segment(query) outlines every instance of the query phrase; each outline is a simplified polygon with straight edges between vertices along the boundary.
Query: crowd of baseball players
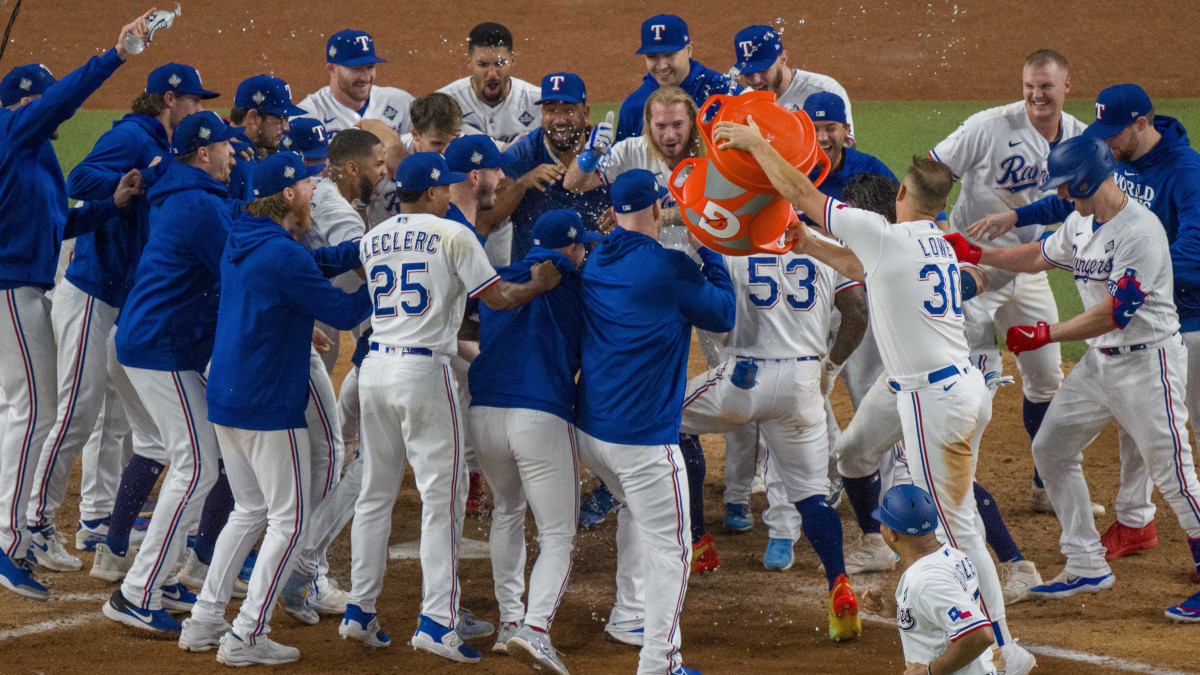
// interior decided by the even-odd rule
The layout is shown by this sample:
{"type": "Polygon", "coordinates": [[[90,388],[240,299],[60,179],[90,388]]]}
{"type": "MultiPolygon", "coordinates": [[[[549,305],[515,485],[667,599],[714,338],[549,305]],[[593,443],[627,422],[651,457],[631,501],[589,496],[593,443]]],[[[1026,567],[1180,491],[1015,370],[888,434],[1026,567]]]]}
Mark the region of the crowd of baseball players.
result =
{"type": "MultiPolygon", "coordinates": [[[[854,138],[849,97],[833,78],[792,68],[778,31],[760,24],[732,36],[734,68],[723,74],[695,62],[686,22],[674,15],[654,15],[640,27],[646,78],[604,122],[592,122],[584,79],[574,72],[547,73],[539,86],[514,77],[514,36],[500,23],[479,23],[467,37],[468,74],[421,98],[375,82],[391,79],[369,33],[348,28],[329,35],[324,56],[330,84],[296,102],[282,78],[256,74],[238,84],[227,120],[203,109],[214,98],[192,66],[168,62],[149,71],[145,89],[64,180],[51,141],[62,123],[127,60],[126,34],[147,38],[146,14],[123,28],[116,47],[58,80],[36,63],[12,69],[0,83],[0,585],[33,601],[51,598],[42,570],[81,571],[54,525],[76,458],[83,457],[75,549],[94,552],[90,575],[119,584],[103,607],[104,616],[236,666],[296,662],[300,651],[268,638],[274,605],[307,625],[334,614],[340,635],[379,649],[392,641],[378,621],[396,494],[408,464],[420,495],[421,609],[410,646],[458,662],[481,660],[471,642],[495,635],[492,650],[554,673],[569,672],[548,635],[568,585],[577,531],[616,518],[616,595],[603,632],[608,640],[640,647],[639,673],[683,673],[680,620],[689,575],[721,564],[703,517],[704,456],[699,434],[725,434],[725,530],[752,530],[751,492],[766,487],[767,570],[788,570],[802,534],[822,561],[831,640],[860,635],[859,609],[898,619],[907,673],[1028,673],[1037,664],[1008,629],[1006,605],[1113,589],[1112,559],[1156,547],[1154,487],[1173,510],[1200,567],[1200,497],[1186,422],[1200,414],[1200,161],[1179,121],[1158,113],[1136,83],[1101,90],[1090,125],[1061,110],[1070,88],[1067,58],[1049,48],[1032,52],[1021,66],[1022,100],[974,114],[898,178],[854,138]],[[676,165],[712,151],[748,153],[803,218],[786,231],[786,255],[721,256],[690,235],[666,183],[676,165]],[[1001,340],[1016,357],[1033,460],[1031,508],[1058,516],[1065,567],[1046,581],[1021,551],[975,471],[995,389],[1014,381],[1002,373],[1001,340]],[[695,118],[710,95],[769,90],[786,109],[807,113],[832,170],[818,186],[776,152],[754,121],[716,123],[709,148],[695,118]],[[497,612],[496,626],[459,607],[464,514],[487,511],[497,612]],[[1083,451],[1113,418],[1120,424],[1120,477],[1116,519],[1101,536],[1082,469],[1083,451]],[[1071,269],[1085,311],[1061,322],[1045,271],[1071,269]],[[330,578],[326,551],[349,523],[351,566],[346,589],[330,578]],[[904,570],[895,592],[853,592],[851,578],[895,569],[904,570]],[[828,397],[840,377],[857,412],[839,426],[828,397]],[[342,340],[354,341],[353,365],[336,395],[331,377],[342,340]],[[1087,353],[1064,379],[1058,342],[1086,340],[1087,353]],[[540,551],[526,583],[526,508],[531,509],[540,551]],[[862,533],[846,538],[835,506],[846,500],[862,533]],[[694,326],[707,372],[687,379],[694,326]],[[232,624],[225,619],[231,597],[243,598],[232,624]]],[[[1200,622],[1200,592],[1164,610],[1176,622],[1200,622]]],[[[170,54],[170,35],[144,57],[170,54]]]]}

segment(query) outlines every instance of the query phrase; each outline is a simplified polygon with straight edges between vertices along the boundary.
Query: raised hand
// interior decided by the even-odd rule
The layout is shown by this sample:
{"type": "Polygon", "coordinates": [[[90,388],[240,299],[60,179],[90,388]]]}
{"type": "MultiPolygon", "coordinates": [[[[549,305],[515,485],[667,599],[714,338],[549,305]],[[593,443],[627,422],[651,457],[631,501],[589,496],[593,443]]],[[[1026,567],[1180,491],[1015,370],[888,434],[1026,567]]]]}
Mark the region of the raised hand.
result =
{"type": "Polygon", "coordinates": [[[144,40],[149,39],[149,31],[145,22],[158,8],[152,8],[130,23],[123,27],[118,37],[116,44],[116,50],[119,57],[124,61],[130,55],[124,45],[125,38],[127,34],[132,34],[138,38],[144,40]]]}
{"type": "Polygon", "coordinates": [[[1014,210],[1009,210],[1003,212],[989,215],[975,222],[967,228],[966,234],[972,238],[979,240],[985,239],[991,241],[1011,231],[1017,225],[1017,216],[1014,210]]]}
{"type": "Polygon", "coordinates": [[[585,174],[594,171],[600,158],[608,152],[612,145],[614,138],[614,129],[613,125],[614,113],[610,110],[606,116],[605,121],[594,126],[584,149],[576,159],[578,166],[585,174]]]}

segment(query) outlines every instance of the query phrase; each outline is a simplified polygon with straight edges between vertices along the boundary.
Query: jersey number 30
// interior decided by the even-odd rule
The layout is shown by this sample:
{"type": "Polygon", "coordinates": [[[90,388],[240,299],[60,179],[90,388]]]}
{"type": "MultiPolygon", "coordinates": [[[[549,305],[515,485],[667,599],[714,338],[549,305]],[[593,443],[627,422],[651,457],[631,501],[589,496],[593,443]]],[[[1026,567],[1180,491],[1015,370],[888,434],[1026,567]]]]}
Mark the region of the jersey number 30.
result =
{"type": "MultiPolygon", "coordinates": [[[[428,271],[426,262],[405,263],[400,266],[400,298],[399,307],[407,316],[420,316],[429,308],[429,293],[425,287],[412,279],[411,275],[428,271]],[[410,295],[415,294],[415,298],[405,298],[405,294],[410,295]]],[[[396,275],[388,265],[377,265],[371,269],[370,278],[375,287],[372,293],[375,317],[392,317],[397,315],[397,306],[385,306],[384,301],[394,292],[396,285],[396,275]]]]}
{"type": "Polygon", "coordinates": [[[934,298],[923,303],[924,309],[932,316],[946,316],[948,308],[956,316],[962,316],[960,288],[960,272],[955,264],[947,264],[945,274],[940,266],[933,264],[927,264],[920,270],[920,280],[925,281],[931,281],[934,285],[933,290],[934,298]]]}
{"type": "MultiPolygon", "coordinates": [[[[784,294],[787,303],[794,311],[807,311],[817,302],[814,287],[817,278],[816,266],[809,260],[804,258],[794,258],[786,263],[785,274],[793,276],[799,294],[795,295],[788,293],[784,294]]],[[[773,307],[777,304],[780,294],[779,282],[772,276],[759,274],[759,266],[774,266],[779,264],[781,258],[770,256],[755,256],[748,259],[748,278],[750,287],[765,286],[766,295],[761,294],[762,289],[750,289],[749,300],[756,307],[765,309],[773,307]]]]}

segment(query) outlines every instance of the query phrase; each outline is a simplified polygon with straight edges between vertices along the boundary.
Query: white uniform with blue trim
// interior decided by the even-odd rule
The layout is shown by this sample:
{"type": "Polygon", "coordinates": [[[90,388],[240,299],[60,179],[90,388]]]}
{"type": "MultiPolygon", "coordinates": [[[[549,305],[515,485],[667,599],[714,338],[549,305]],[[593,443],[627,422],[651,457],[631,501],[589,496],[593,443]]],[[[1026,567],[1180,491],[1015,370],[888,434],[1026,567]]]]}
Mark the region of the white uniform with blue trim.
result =
{"type": "Polygon", "coordinates": [[[374,303],[372,348],[360,369],[358,387],[361,409],[363,476],[352,529],[351,603],[372,614],[382,585],[387,557],[387,534],[391,531],[391,516],[406,459],[411,465],[422,502],[420,549],[423,595],[421,612],[444,627],[457,626],[460,590],[457,574],[457,554],[467,494],[467,473],[463,455],[465,412],[460,406],[449,357],[457,352],[457,336],[468,295],[473,297],[500,280],[474,235],[460,224],[428,214],[400,215],[373,228],[360,242],[361,257],[374,303]]]}
{"type": "Polygon", "coordinates": [[[846,121],[850,127],[849,136],[853,138],[853,123],[850,100],[845,88],[832,77],[822,74],[797,69],[793,69],[793,77],[787,89],[777,95],[777,103],[791,111],[801,110],[806,99],[812,94],[822,92],[832,93],[842,98],[845,103],[846,121]]]}
{"type": "Polygon", "coordinates": [[[367,102],[361,111],[348,108],[336,100],[329,86],[324,87],[306,97],[296,105],[307,111],[307,115],[300,115],[296,117],[309,117],[320,120],[331,136],[342,130],[353,127],[366,118],[382,121],[401,135],[412,130],[410,108],[414,98],[410,93],[398,88],[373,85],[367,102]]]}
{"type": "MultiPolygon", "coordinates": [[[[970,633],[988,626],[989,622],[978,604],[979,588],[977,572],[965,553],[944,544],[939,550],[921,558],[904,572],[896,589],[897,616],[905,662],[928,664],[946,652],[952,642],[970,633]]],[[[955,675],[995,675],[991,649],[985,649],[982,654],[964,668],[955,671],[955,675]]]]}
{"type": "Polygon", "coordinates": [[[1067,558],[1065,572],[1087,578],[1111,573],[1090,510],[1090,498],[1081,465],[1083,451],[1112,418],[1131,436],[1153,479],[1190,538],[1200,538],[1200,485],[1197,481],[1186,424],[1189,417],[1184,403],[1187,357],[1174,304],[1172,271],[1165,230],[1156,216],[1133,199],[1115,216],[1097,227],[1093,217],[1074,212],[1042,246],[1043,257],[1052,264],[1073,271],[1077,288],[1086,309],[1107,300],[1115,284],[1131,274],[1146,297],[1142,306],[1132,310],[1127,302],[1117,311],[1134,312],[1124,329],[1116,329],[1087,341],[1089,349],[1068,376],[1050,406],[1033,446],[1034,459],[1063,528],[1060,545],[1067,558]]]}
{"type": "Polygon", "coordinates": [[[470,128],[504,143],[512,142],[521,136],[540,127],[541,123],[541,109],[536,103],[541,97],[540,86],[514,77],[510,78],[510,89],[504,100],[495,106],[483,102],[475,94],[470,75],[454,81],[437,91],[454,97],[462,112],[463,129],[470,128]]]}

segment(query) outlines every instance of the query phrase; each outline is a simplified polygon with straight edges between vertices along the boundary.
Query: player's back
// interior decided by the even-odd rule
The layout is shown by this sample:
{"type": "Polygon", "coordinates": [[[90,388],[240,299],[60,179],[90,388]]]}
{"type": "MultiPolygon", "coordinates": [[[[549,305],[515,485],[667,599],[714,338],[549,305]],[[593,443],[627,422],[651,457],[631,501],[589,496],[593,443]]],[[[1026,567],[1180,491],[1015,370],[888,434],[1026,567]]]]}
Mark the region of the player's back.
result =
{"type": "MultiPolygon", "coordinates": [[[[987,617],[978,604],[979,589],[978,574],[968,556],[960,550],[944,544],[939,550],[919,559],[903,573],[896,590],[897,618],[906,661],[928,663],[944,653],[954,639],[989,625],[987,617]]],[[[990,649],[985,649],[982,654],[964,668],[954,672],[966,675],[991,675],[995,673],[990,649]]]]}

